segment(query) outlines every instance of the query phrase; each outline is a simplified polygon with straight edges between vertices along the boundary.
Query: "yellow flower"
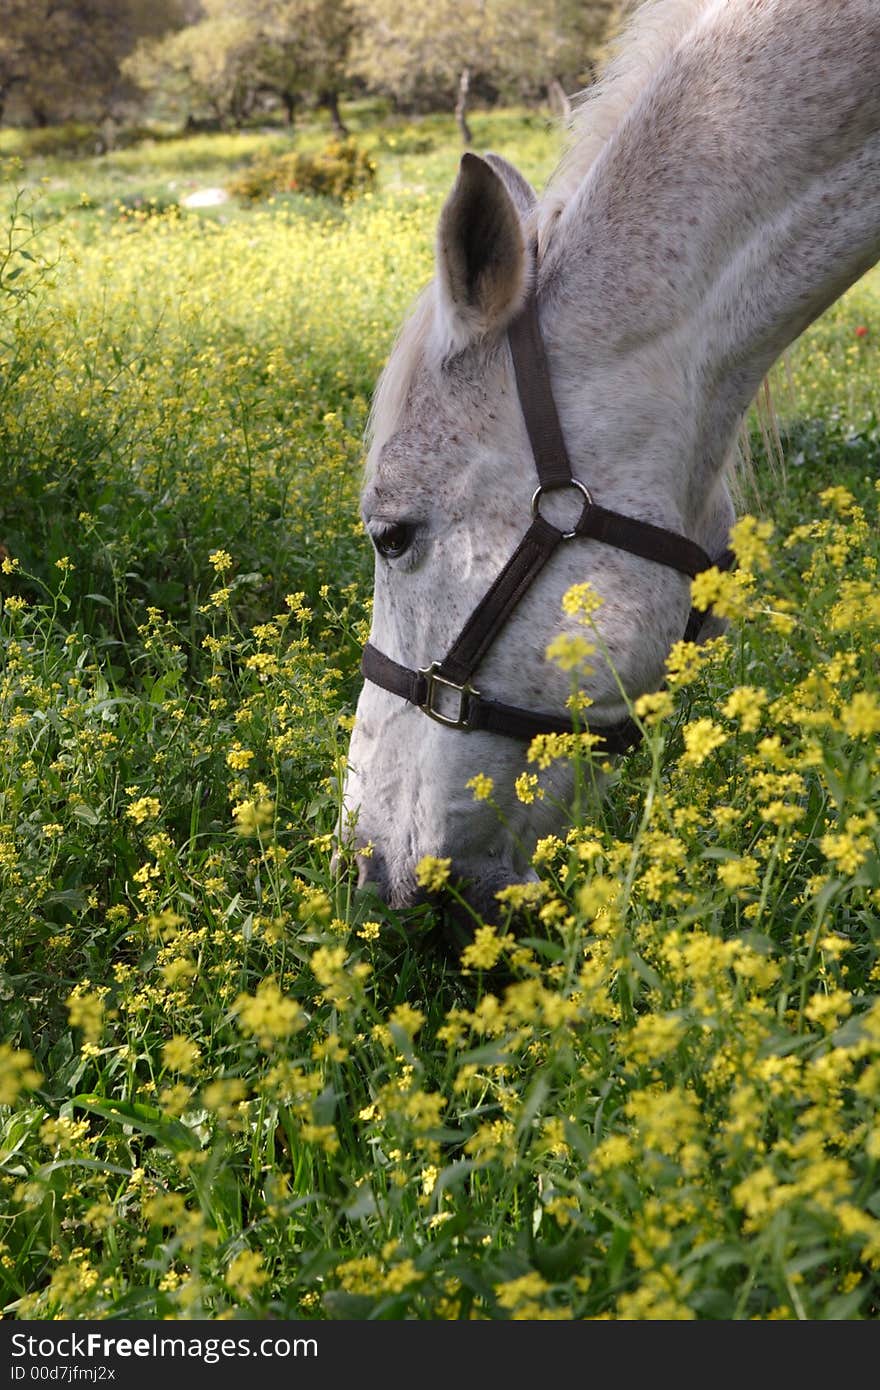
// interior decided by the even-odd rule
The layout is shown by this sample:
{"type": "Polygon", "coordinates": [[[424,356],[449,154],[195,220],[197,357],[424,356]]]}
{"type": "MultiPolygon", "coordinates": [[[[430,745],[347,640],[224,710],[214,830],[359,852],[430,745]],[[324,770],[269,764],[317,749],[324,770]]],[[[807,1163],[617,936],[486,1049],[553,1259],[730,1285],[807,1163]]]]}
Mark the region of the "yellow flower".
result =
{"type": "Polygon", "coordinates": [[[680,1018],[670,1015],[655,1015],[647,1014],[640,1017],[631,1031],[622,1040],[625,1054],[635,1062],[645,1065],[651,1064],[676,1050],[686,1030],[686,1023],[680,1018]]]}
{"type": "Polygon", "coordinates": [[[341,1042],[337,1033],[331,1033],[324,1039],[315,1041],[312,1048],[312,1057],[316,1060],[323,1060],[335,1063],[342,1063],[348,1058],[349,1054],[348,1050],[341,1042]]]}
{"type": "Polygon", "coordinates": [[[225,1283],[232,1292],[246,1298],[255,1290],[267,1282],[269,1276],[263,1268],[262,1255],[256,1251],[245,1250],[240,1253],[230,1262],[225,1275],[225,1283]]]}
{"type": "Polygon", "coordinates": [[[257,801],[247,800],[233,807],[233,816],[237,833],[243,836],[255,836],[272,824],[275,809],[274,802],[267,799],[257,801]]]}
{"type": "Polygon", "coordinates": [[[716,871],[718,878],[723,885],[730,890],[753,886],[757,883],[759,864],[752,856],[745,856],[739,859],[730,860],[719,864],[716,871]]]}
{"type": "Polygon", "coordinates": [[[0,1044],[0,1105],[12,1106],[21,1091],[36,1089],[42,1080],[40,1073],[33,1067],[31,1054],[25,1050],[17,1051],[7,1044],[0,1044]]]}
{"type": "Polygon", "coordinates": [[[804,808],[799,805],[785,802],[780,799],[774,799],[760,809],[760,816],[762,820],[783,829],[792,827],[802,820],[804,815],[804,808]]]}
{"type": "Polygon", "coordinates": [[[533,1271],[527,1274],[494,1286],[496,1296],[501,1307],[508,1309],[513,1309],[524,1302],[539,1299],[548,1291],[550,1286],[539,1273],[533,1271]]]}
{"type": "Polygon", "coordinates": [[[480,773],[479,773],[468,780],[465,786],[473,791],[474,800],[479,801],[485,801],[491,796],[494,785],[492,778],[480,773]]]}
{"type": "Polygon", "coordinates": [[[855,694],[849,703],[841,708],[841,721],[846,732],[852,737],[869,737],[880,732],[880,701],[875,694],[864,691],[860,691],[855,694]]]}
{"type": "Polygon", "coordinates": [[[514,785],[517,798],[522,804],[532,804],[536,799],[543,799],[544,792],[539,786],[539,780],[536,774],[522,773],[516,780],[514,785]]]}
{"type": "Polygon", "coordinates": [[[495,927],[485,925],[477,928],[473,942],[464,948],[461,957],[463,967],[478,969],[492,969],[511,940],[509,936],[499,937],[495,927]]]}
{"type": "Polygon", "coordinates": [[[421,1184],[423,1195],[430,1196],[434,1189],[440,1171],[435,1165],[431,1164],[421,1171],[421,1184]]]}
{"type": "Polygon", "coordinates": [[[668,683],[671,688],[678,688],[693,682],[707,664],[719,658],[729,648],[725,638],[718,638],[699,644],[682,640],[674,643],[667,658],[666,665],[668,683]]]}
{"type": "Polygon", "coordinates": [[[636,1151],[630,1138],[621,1134],[613,1134],[608,1136],[597,1145],[590,1158],[590,1166],[599,1173],[607,1172],[616,1168],[624,1168],[634,1160],[636,1151]]]}
{"type": "Polygon", "coordinates": [[[739,686],[732,691],[722,706],[722,711],[727,718],[739,720],[743,732],[755,732],[760,725],[762,708],[767,702],[767,695],[765,689],[748,686],[739,686]]]}
{"type": "Polygon", "coordinates": [[[198,1069],[200,1058],[200,1051],[198,1046],[188,1039],[180,1035],[175,1035],[163,1046],[162,1053],[163,1063],[166,1068],[186,1074],[191,1074],[198,1069]]]}
{"type": "Polygon", "coordinates": [[[389,1293],[397,1293],[401,1292],[411,1285],[423,1279],[424,1275],[418,1271],[411,1259],[405,1259],[388,1270],[382,1282],[382,1288],[389,1293]]]}
{"type": "Polygon", "coordinates": [[[71,1026],[82,1030],[86,1043],[98,1043],[104,1027],[105,1012],[104,997],[106,990],[90,991],[85,983],[75,986],[67,1001],[68,1016],[71,1026]]]}
{"type": "Polygon", "coordinates": [[[590,674],[591,668],[585,664],[588,657],[595,653],[597,647],[578,634],[561,633],[546,647],[546,657],[565,673],[580,669],[586,674],[590,674]]]}
{"type": "Polygon", "coordinates": [[[819,500],[827,507],[835,511],[842,516],[846,516],[851,513],[855,500],[852,493],[842,485],[833,485],[819,493],[819,500]]]}
{"type": "Polygon", "coordinates": [[[276,981],[271,976],[259,984],[254,996],[243,993],[237,997],[234,1007],[238,1015],[240,1029],[246,1035],[256,1037],[261,1047],[268,1049],[278,1040],[283,1040],[302,1028],[305,1022],[299,1004],[282,993],[276,981]]]}
{"type": "Polygon", "coordinates": [[[40,1127],[40,1137],[47,1146],[53,1149],[70,1152],[76,1150],[88,1136],[89,1126],[88,1120],[76,1121],[69,1117],[59,1116],[55,1118],[47,1118],[40,1127]]]}
{"type": "Polygon", "coordinates": [[[728,736],[722,728],[710,719],[703,717],[684,726],[683,733],[685,751],[680,760],[684,766],[700,766],[712,752],[726,742],[728,736]]]}
{"type": "Polygon", "coordinates": [[[850,993],[845,990],[838,990],[828,993],[817,993],[811,996],[804,1009],[805,1016],[824,1030],[831,1031],[840,1025],[841,1020],[849,1016],[852,1010],[853,1002],[850,993]]]}
{"type": "Polygon", "coordinates": [[[745,515],[732,527],[730,535],[730,544],[736,556],[740,569],[748,573],[753,573],[757,570],[767,570],[770,565],[770,555],[767,543],[772,535],[774,528],[771,522],[757,520],[754,516],[745,515]]]}
{"type": "Polygon", "coordinates": [[[160,800],[156,797],[147,796],[137,799],[126,808],[126,815],[134,820],[136,824],[140,824],[159,815],[161,807],[160,800]]]}
{"type": "Polygon", "coordinates": [[[847,827],[840,833],[828,833],[821,837],[819,844],[822,851],[831,862],[844,874],[855,874],[871,850],[871,841],[870,837],[851,828],[854,818],[847,822],[847,827]]]}
{"type": "Polygon", "coordinates": [[[419,885],[430,892],[439,892],[448,881],[451,869],[451,859],[425,855],[416,866],[416,878],[419,885]]]}
{"type": "Polygon", "coordinates": [[[227,765],[233,770],[237,771],[241,771],[246,769],[252,761],[255,755],[252,751],[243,749],[239,743],[235,743],[226,758],[227,765]]]}
{"type": "Polygon", "coordinates": [[[715,565],[701,572],[692,580],[691,593],[693,606],[700,611],[706,611],[711,607],[720,618],[734,619],[743,617],[747,610],[747,598],[752,581],[747,571],[721,571],[715,565]]]}
{"type": "Polygon", "coordinates": [[[649,725],[657,724],[674,712],[674,700],[668,689],[644,694],[635,701],[634,708],[635,715],[649,725]]]}
{"type": "Polygon", "coordinates": [[[601,735],[588,733],[573,734],[565,733],[536,734],[529,746],[527,757],[528,763],[536,763],[540,769],[547,769],[555,759],[573,759],[580,751],[588,756],[592,747],[601,740],[601,735]]]}
{"type": "Polygon", "coordinates": [[[602,606],[603,600],[601,596],[588,582],[572,585],[564,594],[562,600],[562,609],[568,615],[589,618],[602,606]]]}
{"type": "Polygon", "coordinates": [[[415,1036],[425,1022],[425,1014],[405,1003],[404,1003],[397,1006],[388,1017],[389,1025],[399,1028],[411,1038],[415,1036]]]}
{"type": "Polygon", "coordinates": [[[226,572],[232,567],[233,561],[231,556],[225,549],[218,549],[211,552],[208,557],[210,563],[217,573],[221,574],[226,572]]]}

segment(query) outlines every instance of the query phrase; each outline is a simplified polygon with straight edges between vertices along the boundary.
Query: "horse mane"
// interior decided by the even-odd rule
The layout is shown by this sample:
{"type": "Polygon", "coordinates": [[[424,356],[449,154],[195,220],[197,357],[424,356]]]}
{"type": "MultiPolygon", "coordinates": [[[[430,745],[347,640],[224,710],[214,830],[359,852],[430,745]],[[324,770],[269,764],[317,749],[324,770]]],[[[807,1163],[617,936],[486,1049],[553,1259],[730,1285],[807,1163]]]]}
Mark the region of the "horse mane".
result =
{"type": "Polygon", "coordinates": [[[411,383],[415,364],[427,354],[436,335],[436,317],[434,311],[434,284],[430,282],[421,292],[399,328],[384,366],[376,383],[365,431],[365,439],[375,446],[381,446],[385,438],[380,429],[379,422],[384,421],[388,430],[397,418],[404,403],[411,383]]]}
{"type": "Polygon", "coordinates": [[[567,148],[545,186],[534,217],[542,244],[568,201],[575,195],[586,175],[623,120],[634,107],[689,31],[696,26],[706,13],[717,6],[719,0],[642,0],[610,40],[599,80],[572,98],[572,113],[568,121],[567,148]]]}

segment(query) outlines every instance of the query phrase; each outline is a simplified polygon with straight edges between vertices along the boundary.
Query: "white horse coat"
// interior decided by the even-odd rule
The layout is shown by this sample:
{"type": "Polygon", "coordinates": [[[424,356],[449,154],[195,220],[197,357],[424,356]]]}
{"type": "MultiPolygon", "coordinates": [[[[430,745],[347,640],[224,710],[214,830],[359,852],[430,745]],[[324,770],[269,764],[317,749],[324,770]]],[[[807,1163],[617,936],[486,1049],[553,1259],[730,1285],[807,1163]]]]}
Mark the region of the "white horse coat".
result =
{"type": "MultiPolygon", "coordinates": [[[[880,257],[880,3],[876,0],[655,0],[638,11],[603,82],[576,117],[570,150],[540,198],[504,159],[466,156],[438,223],[435,277],[402,330],[377,389],[361,511],[377,547],[372,644],[406,667],[423,667],[442,656],[519,541],[528,520],[535,468],[513,379],[506,329],[522,305],[531,272],[528,241],[539,239],[538,301],[555,396],[574,471],[602,505],[690,537],[713,556],[723,550],[733,517],[725,469],[747,409],[769,368],[791,342],[880,257]]],[[[360,697],[350,747],[340,836],[361,847],[360,872],[395,906],[417,898],[416,866],[424,855],[450,858],[479,910],[490,911],[495,890],[525,875],[536,838],[562,826],[571,794],[570,774],[555,766],[543,800],[524,806],[512,786],[526,764],[524,744],[495,734],[445,729],[399,697],[367,682],[360,697]],[[474,798],[466,784],[478,772],[492,777],[497,809],[474,798]]],[[[582,680],[592,728],[620,722],[633,698],[660,685],[668,649],[683,633],[690,604],[688,580],[673,570],[599,543],[563,546],[525,596],[479,667],[479,690],[509,704],[564,713],[570,679],[546,659],[547,644],[567,625],[560,598],[573,583],[587,580],[605,600],[595,619],[606,654],[582,680]]]]}

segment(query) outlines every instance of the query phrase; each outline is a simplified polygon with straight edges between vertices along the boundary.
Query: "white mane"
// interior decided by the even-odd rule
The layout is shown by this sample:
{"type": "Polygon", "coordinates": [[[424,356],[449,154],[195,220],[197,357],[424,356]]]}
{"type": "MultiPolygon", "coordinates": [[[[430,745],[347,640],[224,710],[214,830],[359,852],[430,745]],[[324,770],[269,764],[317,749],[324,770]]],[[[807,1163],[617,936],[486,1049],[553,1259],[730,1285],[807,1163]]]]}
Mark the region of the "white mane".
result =
{"type": "Polygon", "coordinates": [[[574,97],[574,110],[568,125],[567,150],[548,182],[539,202],[536,218],[541,239],[578,188],[605,145],[683,39],[710,10],[717,8],[725,0],[643,0],[613,40],[599,81],[574,97]]]}
{"type": "MultiPolygon", "coordinates": [[[[415,366],[429,350],[435,331],[435,321],[433,287],[430,283],[420,294],[399,328],[390,353],[376,384],[365,433],[366,438],[376,449],[380,448],[399,414],[407,395],[415,366]]],[[[370,477],[369,466],[365,478],[370,477]]]]}

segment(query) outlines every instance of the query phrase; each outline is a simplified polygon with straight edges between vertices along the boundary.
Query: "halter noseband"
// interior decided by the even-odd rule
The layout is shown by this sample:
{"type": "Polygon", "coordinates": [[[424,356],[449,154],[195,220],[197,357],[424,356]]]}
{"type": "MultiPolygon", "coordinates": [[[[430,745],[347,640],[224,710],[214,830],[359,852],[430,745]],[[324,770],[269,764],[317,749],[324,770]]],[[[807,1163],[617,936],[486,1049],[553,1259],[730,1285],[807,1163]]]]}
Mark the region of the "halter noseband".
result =
{"type": "MultiPolygon", "coordinates": [[[[674,569],[692,578],[714,565],[729,570],[735,559],[728,549],[715,562],[699,545],[677,533],[605,508],[595,502],[587,486],[573,475],[555,404],[537,311],[536,274],[523,309],[507,330],[521,407],[534,457],[539,482],[531,501],[532,521],[519,544],[442,659],[416,670],[400,665],[368,642],[362,654],[361,671],[367,680],[407,700],[431,718],[450,729],[490,731],[529,742],[536,734],[584,732],[584,725],[567,716],[516,707],[483,697],[470,682],[474,671],[523,595],[563,540],[586,539],[600,541],[674,569]],[[564,487],[575,488],[584,498],[580,517],[570,531],[562,531],[540,515],[541,495],[564,487]],[[444,711],[438,705],[451,697],[458,702],[444,711]]],[[[615,724],[591,731],[602,739],[595,747],[600,754],[621,754],[641,741],[641,728],[629,717],[615,724]]],[[[692,608],[684,634],[685,640],[695,640],[708,616],[692,608]]]]}

